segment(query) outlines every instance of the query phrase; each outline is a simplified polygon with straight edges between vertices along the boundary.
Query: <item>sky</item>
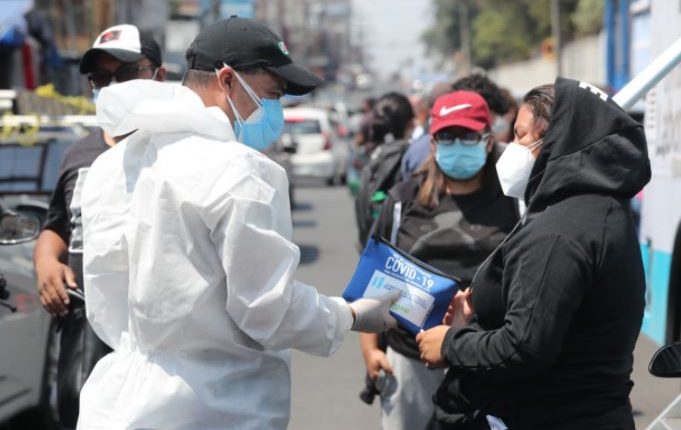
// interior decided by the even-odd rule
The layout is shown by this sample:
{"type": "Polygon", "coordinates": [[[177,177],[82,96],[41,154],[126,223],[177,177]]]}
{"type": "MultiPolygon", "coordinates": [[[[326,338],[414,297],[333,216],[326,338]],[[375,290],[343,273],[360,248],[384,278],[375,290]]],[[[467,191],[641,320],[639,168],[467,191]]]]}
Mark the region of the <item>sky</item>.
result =
{"type": "Polygon", "coordinates": [[[433,20],[431,0],[353,0],[354,25],[358,25],[362,27],[365,44],[365,52],[371,56],[371,67],[378,74],[384,77],[399,69],[405,70],[413,76],[423,70],[428,71],[432,70],[432,60],[425,58],[425,47],[420,41],[420,37],[424,30],[428,28],[433,20]]]}

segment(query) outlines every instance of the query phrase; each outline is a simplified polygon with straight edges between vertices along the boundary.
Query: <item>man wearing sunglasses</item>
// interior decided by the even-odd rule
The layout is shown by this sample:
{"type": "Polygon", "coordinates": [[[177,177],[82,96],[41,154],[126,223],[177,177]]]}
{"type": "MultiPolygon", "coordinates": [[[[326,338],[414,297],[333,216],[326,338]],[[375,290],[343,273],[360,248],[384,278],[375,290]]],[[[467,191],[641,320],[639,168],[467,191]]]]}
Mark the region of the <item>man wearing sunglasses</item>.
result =
{"type": "MultiPolygon", "coordinates": [[[[77,292],[83,289],[82,262],[82,235],[80,191],[88,169],[97,157],[115,144],[114,139],[101,129],[97,129],[70,146],[65,152],[56,186],[51,200],[44,227],[37,241],[34,254],[34,262],[42,305],[49,313],[58,317],[58,325],[61,330],[57,383],[59,417],[63,428],[75,428],[78,416],[79,394],[81,387],[97,360],[111,350],[94,334],[87,322],[83,304],[79,303],[77,292]]],[[[165,75],[160,48],[154,40],[144,35],[133,25],[124,24],[108,28],[98,36],[93,45],[81,58],[80,72],[86,75],[95,100],[101,89],[110,85],[135,79],[148,79],[163,80],[165,75]]]]}

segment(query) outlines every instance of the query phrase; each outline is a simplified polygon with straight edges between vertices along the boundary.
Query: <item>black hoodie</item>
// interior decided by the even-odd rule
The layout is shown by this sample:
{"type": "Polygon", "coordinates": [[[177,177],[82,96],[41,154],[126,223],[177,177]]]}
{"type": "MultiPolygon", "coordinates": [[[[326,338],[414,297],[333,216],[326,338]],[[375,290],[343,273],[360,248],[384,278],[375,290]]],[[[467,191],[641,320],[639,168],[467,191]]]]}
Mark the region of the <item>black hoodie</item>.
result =
{"type": "Polygon", "coordinates": [[[461,329],[449,329],[441,351],[450,369],[435,397],[435,416],[430,428],[487,429],[485,415],[499,416],[511,429],[634,429],[628,396],[633,384],[630,379],[633,363],[633,350],[639,333],[644,305],[644,277],[639,245],[628,208],[629,201],[650,179],[650,168],[643,128],[602,93],[576,81],[558,78],[555,83],[555,104],[542,149],[535,163],[525,196],[529,209],[526,217],[483,265],[472,285],[475,316],[469,325],[461,329]]]}

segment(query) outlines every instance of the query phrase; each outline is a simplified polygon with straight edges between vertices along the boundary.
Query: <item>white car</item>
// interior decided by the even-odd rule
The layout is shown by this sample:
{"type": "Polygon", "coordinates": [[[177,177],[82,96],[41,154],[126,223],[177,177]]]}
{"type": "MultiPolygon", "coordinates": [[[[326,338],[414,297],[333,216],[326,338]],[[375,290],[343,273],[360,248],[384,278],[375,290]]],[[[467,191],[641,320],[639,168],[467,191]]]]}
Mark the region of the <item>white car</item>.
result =
{"type": "Polygon", "coordinates": [[[294,177],[306,177],[324,179],[328,185],[343,183],[345,180],[349,155],[348,144],[338,137],[333,127],[327,111],[323,109],[307,107],[284,108],[285,127],[283,135],[294,142],[296,150],[291,159],[294,177]]]}

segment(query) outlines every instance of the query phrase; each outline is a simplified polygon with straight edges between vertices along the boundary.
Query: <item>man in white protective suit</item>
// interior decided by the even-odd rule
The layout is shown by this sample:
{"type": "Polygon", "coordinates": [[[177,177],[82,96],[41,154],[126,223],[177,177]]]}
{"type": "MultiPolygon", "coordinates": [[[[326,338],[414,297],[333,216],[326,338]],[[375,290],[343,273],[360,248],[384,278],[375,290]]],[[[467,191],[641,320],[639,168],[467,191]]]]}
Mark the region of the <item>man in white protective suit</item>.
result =
{"type": "Polygon", "coordinates": [[[287,428],[290,406],[290,347],[326,357],[338,348],[348,330],[377,332],[396,325],[388,310],[396,295],[347,303],[339,298],[329,298],[292,278],[299,262],[299,248],[291,242],[292,228],[285,170],[257,151],[270,145],[283,130],[283,114],[278,99],[284,94],[306,94],[321,82],[310,72],[293,64],[282,40],[256,21],[233,17],[206,28],[196,38],[187,52],[188,71],[183,86],[139,80],[122,83],[101,91],[96,112],[102,128],[123,140],[96,160],[83,188],[84,268],[87,315],[95,331],[114,351],[99,361],[82,391],[79,430],[104,429],[206,430],[217,429],[262,430],[287,428]]]}

